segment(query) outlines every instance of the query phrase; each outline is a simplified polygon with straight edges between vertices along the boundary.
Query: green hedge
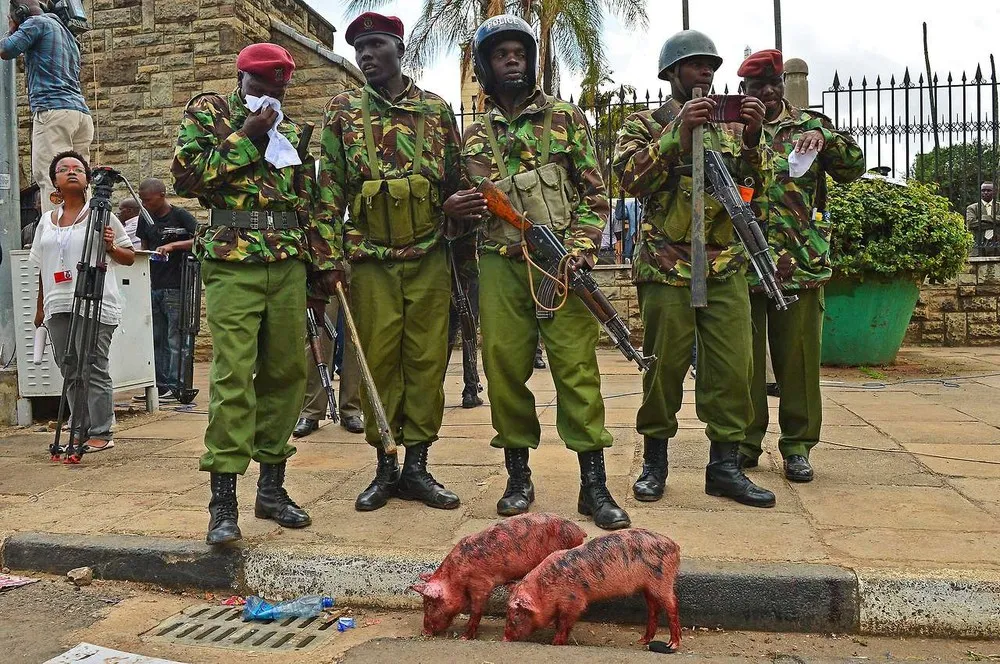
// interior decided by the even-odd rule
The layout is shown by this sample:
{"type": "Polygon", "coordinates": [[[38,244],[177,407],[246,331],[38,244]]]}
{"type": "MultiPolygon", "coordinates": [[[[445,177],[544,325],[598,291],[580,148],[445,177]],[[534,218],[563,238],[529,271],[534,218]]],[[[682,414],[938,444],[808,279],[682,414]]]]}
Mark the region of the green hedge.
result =
{"type": "Polygon", "coordinates": [[[911,274],[928,277],[933,282],[941,282],[955,277],[964,268],[973,239],[965,229],[963,217],[952,210],[948,199],[937,194],[935,186],[911,180],[907,186],[901,186],[878,179],[863,178],[845,185],[830,182],[829,209],[832,225],[831,258],[835,276],[861,276],[872,273],[884,276],[911,274]]]}

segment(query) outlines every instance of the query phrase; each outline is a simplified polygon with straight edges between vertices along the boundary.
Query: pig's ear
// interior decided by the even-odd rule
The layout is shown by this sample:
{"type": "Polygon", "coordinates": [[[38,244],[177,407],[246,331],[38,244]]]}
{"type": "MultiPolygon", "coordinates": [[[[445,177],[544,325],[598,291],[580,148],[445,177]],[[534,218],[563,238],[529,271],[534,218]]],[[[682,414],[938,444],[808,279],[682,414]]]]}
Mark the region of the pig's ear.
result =
{"type": "Polygon", "coordinates": [[[419,594],[424,595],[426,590],[426,583],[419,583],[412,585],[409,589],[419,594]]]}
{"type": "Polygon", "coordinates": [[[430,581],[432,574],[431,572],[423,572],[419,574],[419,578],[423,581],[430,581]]]}
{"type": "Polygon", "coordinates": [[[443,589],[439,583],[432,582],[428,583],[417,583],[409,588],[427,598],[434,599],[440,599],[443,594],[443,589]]]}
{"type": "Polygon", "coordinates": [[[529,597],[521,595],[516,597],[511,600],[511,606],[517,610],[530,613],[536,612],[537,610],[533,600],[529,597]]]}

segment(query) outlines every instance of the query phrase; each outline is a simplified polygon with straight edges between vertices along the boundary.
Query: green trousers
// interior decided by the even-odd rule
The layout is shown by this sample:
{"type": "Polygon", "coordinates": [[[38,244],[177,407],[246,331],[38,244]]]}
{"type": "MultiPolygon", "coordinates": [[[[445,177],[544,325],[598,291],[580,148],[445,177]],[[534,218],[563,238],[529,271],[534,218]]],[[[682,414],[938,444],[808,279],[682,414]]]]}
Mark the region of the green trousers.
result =
{"type": "MultiPolygon", "coordinates": [[[[352,264],[351,305],[360,340],[397,445],[409,446],[437,441],[443,417],[444,391],[442,380],[447,364],[449,310],[451,301],[450,268],[443,248],[439,247],[419,259],[403,261],[367,260],[352,264]]],[[[379,430],[362,385],[366,440],[373,446],[380,447],[379,430]]]]}
{"type": "Polygon", "coordinates": [[[741,443],[753,416],[750,391],[752,334],[748,288],[745,276],[741,273],[722,281],[708,280],[708,307],[692,310],[689,288],[653,283],[639,283],[638,293],[644,330],[643,352],[657,358],[643,379],[643,401],[637,413],[637,431],[644,436],[665,439],[675,437],[678,427],[677,414],[682,404],[684,381],[690,366],[692,345],[697,341],[696,411],[699,419],[707,424],[706,434],[711,442],[741,443]]]}
{"type": "MultiPolygon", "coordinates": [[[[568,448],[578,453],[598,450],[612,446],[612,436],[605,427],[605,411],[596,351],[600,326],[580,300],[572,293],[563,308],[556,312],[553,319],[538,320],[527,277],[526,264],[493,254],[485,254],[480,259],[480,321],[483,340],[482,356],[487,380],[492,423],[497,434],[490,443],[497,448],[537,448],[540,438],[540,426],[537,416],[534,396],[526,384],[533,373],[533,361],[540,334],[544,343],[557,395],[556,423],[558,433],[568,448]]],[[[536,288],[541,282],[541,276],[536,270],[534,278],[536,288]]]]}
{"type": "Polygon", "coordinates": [[[753,325],[754,369],[751,385],[755,416],[740,451],[754,459],[762,454],[762,443],[769,421],[766,390],[765,355],[769,344],[775,378],[781,390],[778,418],[781,432],[778,445],[783,458],[793,455],[809,456],[809,450],[818,443],[822,424],[822,403],[820,387],[820,364],[824,301],[823,287],[796,291],[799,299],[785,311],[779,311],[764,293],[751,295],[753,325]]]}
{"type": "Polygon", "coordinates": [[[252,264],[205,260],[202,265],[208,324],[212,333],[213,355],[210,377],[209,423],[205,435],[206,452],[200,459],[200,470],[223,473],[245,473],[251,459],[263,463],[281,463],[296,452],[288,442],[304,397],[307,365],[298,340],[305,336],[306,268],[302,262],[290,259],[268,264],[252,264]]]}

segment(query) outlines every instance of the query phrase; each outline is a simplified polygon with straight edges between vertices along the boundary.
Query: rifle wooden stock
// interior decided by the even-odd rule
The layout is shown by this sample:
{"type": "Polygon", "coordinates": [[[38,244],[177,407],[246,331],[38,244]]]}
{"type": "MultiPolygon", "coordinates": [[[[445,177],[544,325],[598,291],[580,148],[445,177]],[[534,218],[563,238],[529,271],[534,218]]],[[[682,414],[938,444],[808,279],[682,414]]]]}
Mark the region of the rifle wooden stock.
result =
{"type": "Polygon", "coordinates": [[[523,231],[530,229],[533,224],[521,213],[514,208],[508,196],[497,188],[491,180],[484,178],[477,188],[486,200],[487,206],[491,213],[503,221],[523,231]]]}
{"type": "Polygon", "coordinates": [[[383,450],[388,455],[397,455],[397,450],[393,435],[385,411],[364,353],[346,295],[341,284],[337,283],[336,290],[344,317],[344,322],[353,340],[365,389],[366,394],[378,427],[383,450]]]}

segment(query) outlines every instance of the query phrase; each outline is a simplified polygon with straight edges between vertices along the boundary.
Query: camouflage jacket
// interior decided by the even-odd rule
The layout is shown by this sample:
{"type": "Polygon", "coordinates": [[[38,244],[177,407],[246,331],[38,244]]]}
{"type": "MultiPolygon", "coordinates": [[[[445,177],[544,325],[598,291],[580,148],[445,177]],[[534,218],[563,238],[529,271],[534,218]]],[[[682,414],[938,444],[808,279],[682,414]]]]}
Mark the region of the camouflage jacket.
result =
{"type": "MultiPolygon", "coordinates": [[[[474,187],[485,178],[495,181],[503,178],[495,164],[483,121],[491,121],[510,176],[540,168],[541,142],[545,113],[552,106],[551,142],[549,163],[559,164],[566,169],[579,194],[579,202],[564,237],[564,244],[571,253],[596,253],[610,213],[610,206],[604,181],[599,166],[589,123],[578,106],[544,95],[539,89],[516,118],[508,119],[492,99],[487,98],[486,111],[465,131],[463,152],[463,175],[468,187],[474,187]]],[[[481,234],[480,251],[506,255],[508,248],[486,239],[481,234]]]]}
{"type": "MultiPolygon", "coordinates": [[[[831,222],[821,215],[817,219],[813,209],[825,206],[826,173],[838,182],[850,182],[864,174],[865,162],[863,151],[849,135],[837,131],[830,120],[820,113],[796,108],[785,100],[782,114],[772,122],[765,122],[764,131],[767,171],[764,187],[757,189],[754,206],[775,258],[782,287],[787,290],[819,287],[831,278],[830,249],[831,222]],[[816,129],[823,134],[824,147],[807,172],[798,178],[790,178],[788,158],[797,139],[804,133],[816,129]]],[[[750,274],[750,284],[756,290],[758,286],[756,275],[750,274]]]]}
{"type": "MultiPolygon", "coordinates": [[[[306,262],[312,270],[336,270],[342,263],[341,230],[327,222],[308,217],[319,191],[310,157],[303,166],[276,169],[265,161],[263,152],[240,130],[250,113],[236,90],[228,98],[215,94],[199,95],[190,101],[183,116],[171,170],[177,195],[196,198],[207,209],[300,211],[300,220],[308,220],[303,228],[269,231],[232,228],[225,226],[201,226],[195,244],[195,253],[201,259],[235,262],[264,263],[293,258],[306,262]]],[[[286,117],[279,126],[279,130],[294,146],[299,143],[300,128],[286,117]]]]}
{"type": "MultiPolygon", "coordinates": [[[[613,161],[613,167],[625,190],[644,201],[644,213],[633,255],[633,278],[636,283],[653,282],[686,287],[690,282],[691,229],[691,177],[677,172],[678,168],[691,165],[690,155],[681,155],[680,124],[674,120],[683,105],[671,98],[661,110],[637,112],[628,117],[619,133],[613,161]]],[[[746,255],[733,229],[732,220],[720,202],[706,193],[705,198],[705,230],[710,279],[723,280],[745,269],[746,255]]],[[[762,181],[760,149],[743,147],[742,124],[706,124],[704,145],[721,153],[735,181],[740,184],[750,179],[756,184],[762,181]]]]}
{"type": "Polygon", "coordinates": [[[378,245],[369,241],[351,219],[345,223],[345,249],[350,260],[407,260],[420,258],[441,243],[444,217],[441,207],[446,199],[458,190],[460,182],[459,160],[460,136],[452,109],[440,96],[422,90],[406,78],[407,88],[397,100],[390,101],[378,90],[366,85],[370,98],[375,148],[381,162],[376,170],[369,165],[364,132],[361,88],[346,92],[333,98],[327,106],[321,142],[320,177],[320,215],[339,224],[345,219],[351,203],[360,192],[362,183],[367,180],[404,178],[412,173],[417,122],[422,112],[425,123],[421,174],[430,181],[434,213],[441,221],[437,231],[430,237],[406,247],[394,248],[378,245]]]}

